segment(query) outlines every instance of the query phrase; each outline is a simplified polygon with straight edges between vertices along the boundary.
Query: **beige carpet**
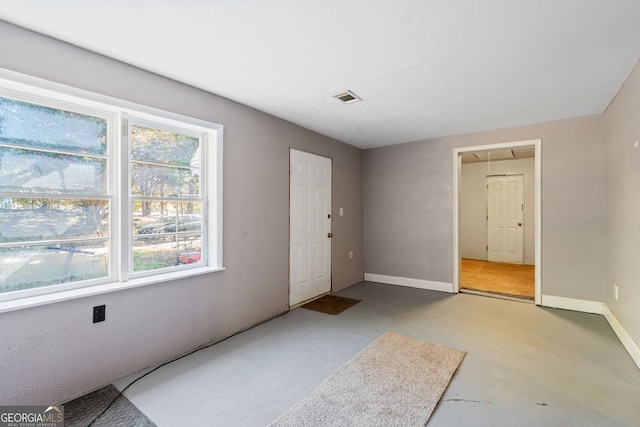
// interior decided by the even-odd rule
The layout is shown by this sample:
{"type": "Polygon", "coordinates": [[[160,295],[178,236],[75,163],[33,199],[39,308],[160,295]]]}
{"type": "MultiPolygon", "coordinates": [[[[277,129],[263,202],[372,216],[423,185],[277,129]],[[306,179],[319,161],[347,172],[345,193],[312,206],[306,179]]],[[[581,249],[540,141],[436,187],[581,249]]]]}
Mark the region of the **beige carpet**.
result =
{"type": "Polygon", "coordinates": [[[460,288],[513,296],[528,299],[534,299],[535,293],[535,266],[531,265],[496,263],[481,260],[465,259],[461,259],[460,288]]]}
{"type": "Polygon", "coordinates": [[[420,426],[425,425],[462,360],[465,352],[388,332],[340,368],[309,395],[271,424],[271,426],[420,426]]]}

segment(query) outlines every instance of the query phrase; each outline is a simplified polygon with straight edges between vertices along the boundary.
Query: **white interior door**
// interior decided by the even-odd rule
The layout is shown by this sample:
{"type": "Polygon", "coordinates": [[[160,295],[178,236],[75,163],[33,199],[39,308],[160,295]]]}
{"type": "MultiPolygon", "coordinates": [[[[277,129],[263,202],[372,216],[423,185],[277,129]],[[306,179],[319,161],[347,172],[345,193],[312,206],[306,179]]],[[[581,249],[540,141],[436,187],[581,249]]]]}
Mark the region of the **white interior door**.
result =
{"type": "Polygon", "coordinates": [[[292,149],[290,153],[290,269],[289,273],[290,291],[290,305],[292,306],[331,291],[331,180],[332,174],[331,159],[292,149]]]}
{"type": "Polygon", "coordinates": [[[523,220],[524,216],[523,189],[523,175],[512,175],[510,176],[489,176],[487,190],[487,259],[494,262],[523,263],[523,220]]]}

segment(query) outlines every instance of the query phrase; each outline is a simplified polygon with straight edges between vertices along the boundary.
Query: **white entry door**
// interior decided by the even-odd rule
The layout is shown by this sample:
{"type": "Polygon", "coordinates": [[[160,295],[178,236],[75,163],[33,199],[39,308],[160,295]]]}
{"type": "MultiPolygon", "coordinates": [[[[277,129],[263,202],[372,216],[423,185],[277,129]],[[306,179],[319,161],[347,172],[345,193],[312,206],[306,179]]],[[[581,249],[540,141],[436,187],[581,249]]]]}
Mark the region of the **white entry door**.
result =
{"type": "Polygon", "coordinates": [[[331,159],[292,149],[290,153],[290,269],[289,273],[290,293],[290,307],[331,291],[331,188],[332,168],[331,159]]]}
{"type": "Polygon", "coordinates": [[[523,175],[514,175],[510,176],[489,176],[487,191],[487,261],[510,263],[523,263],[523,220],[524,216],[523,191],[523,175]]]}

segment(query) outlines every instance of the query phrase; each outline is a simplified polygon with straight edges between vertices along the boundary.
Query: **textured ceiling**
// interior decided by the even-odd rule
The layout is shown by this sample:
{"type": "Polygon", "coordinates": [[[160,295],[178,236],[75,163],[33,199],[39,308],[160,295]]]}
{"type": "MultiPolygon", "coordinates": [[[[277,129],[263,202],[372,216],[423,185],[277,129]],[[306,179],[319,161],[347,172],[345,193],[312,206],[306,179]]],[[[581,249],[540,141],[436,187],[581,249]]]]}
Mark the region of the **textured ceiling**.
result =
{"type": "Polygon", "coordinates": [[[363,148],[601,113],[617,92],[640,57],[640,0],[400,0],[279,0],[175,0],[0,0],[0,19],[28,28],[220,95],[363,148]],[[350,89],[364,101],[346,105],[331,96],[350,89]]]}

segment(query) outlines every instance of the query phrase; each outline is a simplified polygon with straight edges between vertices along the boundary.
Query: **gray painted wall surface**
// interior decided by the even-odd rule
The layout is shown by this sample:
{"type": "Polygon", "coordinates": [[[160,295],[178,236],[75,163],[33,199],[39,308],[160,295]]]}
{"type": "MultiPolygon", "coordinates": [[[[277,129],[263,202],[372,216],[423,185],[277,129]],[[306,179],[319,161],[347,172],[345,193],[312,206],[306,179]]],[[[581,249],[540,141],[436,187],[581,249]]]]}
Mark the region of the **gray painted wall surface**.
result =
{"type": "Polygon", "coordinates": [[[459,251],[462,258],[486,260],[487,256],[486,246],[487,242],[487,221],[486,217],[487,195],[486,183],[488,174],[522,174],[524,181],[524,202],[525,208],[523,226],[523,260],[525,264],[535,265],[535,162],[533,158],[492,161],[489,170],[487,162],[463,164],[460,183],[460,223],[459,227],[460,237],[459,251]]]}
{"type": "Polygon", "coordinates": [[[341,289],[363,280],[362,201],[362,151],[247,107],[0,21],[0,67],[141,104],[222,124],[224,128],[224,260],[226,271],[186,279],[0,314],[0,404],[37,404],[62,402],[148,366],[165,361],[199,346],[216,341],[288,310],[288,284],[289,146],[333,158],[333,290],[341,289]],[[106,322],[92,325],[92,306],[106,304],[106,322]],[[337,216],[339,206],[344,207],[344,217],[337,216]],[[347,259],[349,250],[354,250],[354,260],[347,259]]]}
{"type": "Polygon", "coordinates": [[[445,141],[428,141],[364,150],[364,204],[365,272],[369,273],[450,283],[452,279],[453,224],[452,217],[452,147],[445,141]]]}
{"type": "Polygon", "coordinates": [[[603,129],[601,115],[450,137],[367,150],[364,154],[365,272],[369,273],[451,283],[453,279],[453,148],[538,139],[542,139],[542,293],[548,295],[596,301],[604,301],[604,210],[602,202],[604,196],[603,129]]]}
{"type": "Polygon", "coordinates": [[[605,182],[606,256],[605,302],[616,317],[635,341],[640,346],[640,196],[640,143],[635,144],[640,138],[640,68],[638,64],[604,114],[605,134],[606,138],[605,151],[605,182]],[[613,284],[619,284],[619,300],[613,298],[613,284]]]}

